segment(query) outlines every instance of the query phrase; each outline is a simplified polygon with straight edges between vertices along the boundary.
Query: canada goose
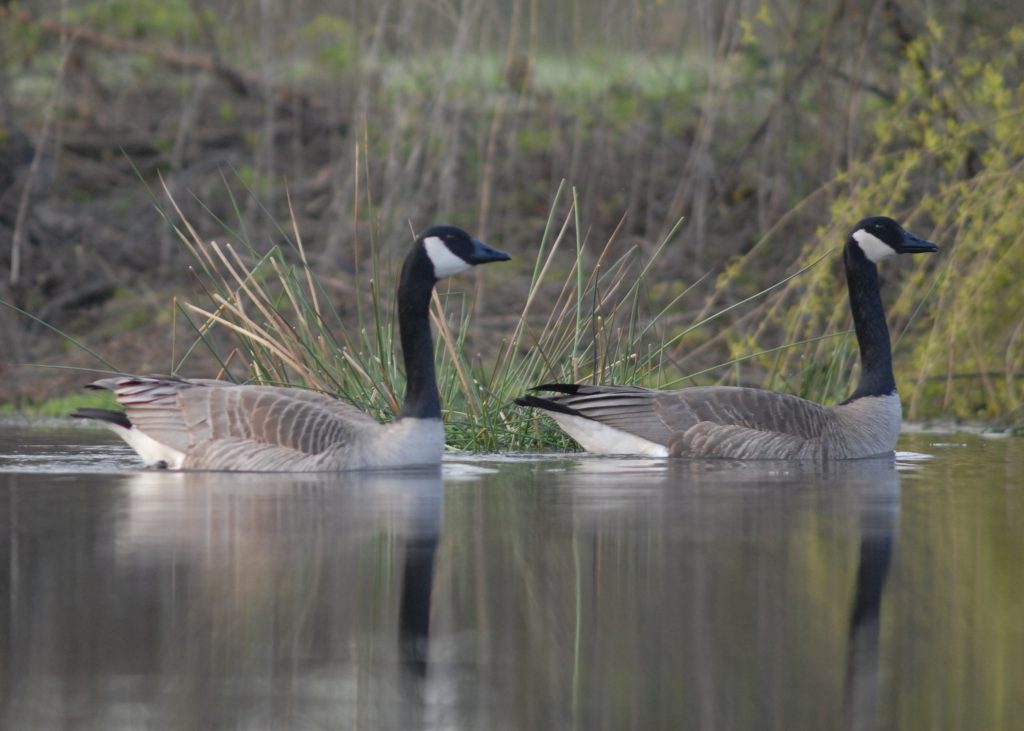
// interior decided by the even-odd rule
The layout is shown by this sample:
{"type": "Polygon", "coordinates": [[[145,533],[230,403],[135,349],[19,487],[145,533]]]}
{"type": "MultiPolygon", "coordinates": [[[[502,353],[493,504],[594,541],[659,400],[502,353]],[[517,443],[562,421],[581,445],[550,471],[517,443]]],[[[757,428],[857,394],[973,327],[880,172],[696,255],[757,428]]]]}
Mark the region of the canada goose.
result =
{"type": "Polygon", "coordinates": [[[444,437],[428,309],[436,281],[482,263],[509,260],[509,254],[492,249],[455,226],[434,226],[421,233],[403,263],[398,290],[398,323],[407,380],[405,402],[394,421],[381,424],[351,405],[324,394],[293,388],[234,384],[217,380],[180,378],[175,376],[119,376],[97,380],[86,388],[112,390],[125,412],[86,408],[76,410],[71,416],[101,421],[121,437],[139,454],[148,466],[176,469],[267,471],[327,471],[439,464],[443,455],[444,437]]]}
{"type": "Polygon", "coordinates": [[[845,403],[828,407],[791,395],[751,388],[733,387],[695,387],[667,392],[637,387],[547,384],[534,388],[562,394],[546,398],[528,395],[515,399],[518,404],[546,410],[570,436],[589,452],[604,454],[638,454],[663,457],[715,457],[745,459],[848,459],[891,453],[896,445],[902,414],[892,368],[891,347],[880,294],[876,262],[893,255],[938,251],[938,246],[912,235],[888,217],[868,217],[856,224],[845,242],[844,259],[852,314],[861,357],[860,384],[845,403]]]}

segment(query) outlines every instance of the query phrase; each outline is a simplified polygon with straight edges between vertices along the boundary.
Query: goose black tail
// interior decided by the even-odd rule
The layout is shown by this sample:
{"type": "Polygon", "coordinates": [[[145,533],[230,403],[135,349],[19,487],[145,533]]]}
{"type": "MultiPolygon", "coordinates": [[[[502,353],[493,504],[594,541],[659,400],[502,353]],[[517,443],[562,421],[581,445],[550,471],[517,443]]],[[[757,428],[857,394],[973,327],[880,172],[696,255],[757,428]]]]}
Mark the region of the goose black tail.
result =
{"type": "Polygon", "coordinates": [[[580,389],[580,384],[550,383],[547,384],[542,384],[531,388],[530,391],[547,391],[569,395],[576,395],[580,389]]]}
{"type": "Polygon", "coordinates": [[[576,416],[582,416],[579,412],[554,400],[538,397],[531,395],[525,395],[514,399],[517,405],[541,409],[576,416]]]}
{"type": "Polygon", "coordinates": [[[69,414],[70,417],[75,418],[89,419],[107,422],[128,429],[132,428],[132,424],[124,412],[94,408],[80,408],[69,414]]]}

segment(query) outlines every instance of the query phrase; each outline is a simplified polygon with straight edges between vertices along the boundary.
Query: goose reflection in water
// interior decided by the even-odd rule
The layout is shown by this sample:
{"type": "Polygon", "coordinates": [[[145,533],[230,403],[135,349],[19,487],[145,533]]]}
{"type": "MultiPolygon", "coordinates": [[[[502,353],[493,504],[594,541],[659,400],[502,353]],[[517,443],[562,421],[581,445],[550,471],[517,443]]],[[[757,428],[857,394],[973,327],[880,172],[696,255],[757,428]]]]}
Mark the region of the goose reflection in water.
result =
{"type": "Polygon", "coordinates": [[[429,636],[434,578],[434,563],[441,531],[442,522],[440,493],[441,489],[439,476],[435,488],[440,498],[435,501],[423,502],[411,517],[406,534],[399,606],[399,647],[404,679],[422,700],[423,689],[421,683],[426,679],[429,654],[429,636]]]}
{"type": "MultiPolygon", "coordinates": [[[[617,663],[619,683],[633,660],[621,657],[622,640],[608,633],[610,622],[599,618],[629,617],[635,625],[617,623],[615,631],[633,644],[649,641],[635,626],[646,622],[636,614],[651,611],[644,601],[621,595],[620,582],[628,579],[641,593],[674,597],[674,604],[660,611],[675,618],[662,624],[661,641],[636,657],[635,672],[658,678],[678,671],[675,686],[688,689],[676,702],[661,695],[664,717],[648,718],[654,725],[681,717],[696,726],[731,717],[740,727],[767,714],[775,720],[763,728],[801,727],[815,718],[822,728],[872,729],[878,724],[881,608],[900,524],[901,477],[893,457],[828,463],[621,459],[585,457],[567,472],[566,482],[575,485],[560,507],[572,511],[575,524],[587,527],[580,563],[594,570],[585,584],[595,588],[584,599],[581,616],[595,616],[594,635],[583,639],[582,646],[596,648],[591,667],[617,663]],[[672,583],[645,588],[645,575],[629,579],[628,572],[658,564],[655,575],[672,583]],[[654,527],[650,538],[626,543],[619,537],[632,534],[632,525],[654,527]],[[672,543],[676,565],[660,566],[659,545],[672,543]],[[848,537],[855,542],[856,568],[844,586],[850,554],[848,537]],[[834,607],[843,614],[844,626],[840,633],[832,621],[834,607]]],[[[596,706],[593,720],[613,714],[603,698],[584,698],[582,704],[596,706]]],[[[597,670],[590,682],[602,688],[615,680],[597,670]]],[[[634,703],[648,692],[638,683],[634,703]]],[[[619,693],[630,696],[628,683],[619,693]]]]}
{"type": "Polygon", "coordinates": [[[21,667],[34,668],[9,686],[13,676],[0,672],[1,727],[59,727],[68,716],[96,728],[330,727],[332,719],[347,718],[364,727],[401,727],[421,717],[427,669],[434,561],[440,535],[443,493],[440,469],[309,476],[147,472],[103,477],[107,486],[40,503],[55,521],[95,528],[53,532],[44,549],[36,538],[16,544],[19,535],[33,535],[42,510],[27,512],[31,500],[42,500],[44,492],[25,493],[19,531],[3,542],[14,570],[5,635],[11,639],[8,656],[21,667]],[[57,697],[62,703],[32,701],[57,697]],[[62,515],[77,510],[73,522],[62,515]]]}
{"type": "Polygon", "coordinates": [[[898,471],[882,469],[873,472],[876,483],[865,485],[860,510],[861,537],[854,595],[849,620],[846,679],[845,686],[845,715],[850,731],[865,731],[876,727],[879,689],[880,619],[881,605],[891,564],[894,544],[899,530],[900,488],[898,471]]]}
{"type": "MultiPolygon", "coordinates": [[[[435,558],[442,528],[443,488],[440,467],[417,470],[367,472],[293,479],[260,475],[185,474],[183,489],[192,491],[206,508],[182,521],[175,534],[176,551],[203,544],[202,536],[226,530],[222,538],[237,543],[240,560],[229,568],[235,582],[242,579],[252,561],[257,574],[249,577],[254,593],[277,590],[271,613],[275,621],[252,640],[276,643],[275,635],[296,635],[304,638],[291,649],[292,676],[285,676],[276,692],[337,700],[337,706],[322,705],[323,718],[349,714],[357,707],[370,725],[410,727],[422,723],[425,702],[435,558]],[[397,637],[397,684],[387,683],[390,652],[376,641],[377,637],[397,637]],[[211,499],[233,507],[227,510],[209,509],[211,499]],[[331,691],[319,686],[328,678],[339,687],[331,691]],[[306,574],[289,587],[295,572],[306,574]],[[213,523],[231,520],[218,531],[213,523]]],[[[203,612],[222,605],[221,597],[204,596],[194,609],[203,612]]],[[[211,555],[205,551],[202,559],[207,571],[215,571],[211,555]]],[[[151,525],[144,530],[151,541],[155,536],[151,525]]]]}

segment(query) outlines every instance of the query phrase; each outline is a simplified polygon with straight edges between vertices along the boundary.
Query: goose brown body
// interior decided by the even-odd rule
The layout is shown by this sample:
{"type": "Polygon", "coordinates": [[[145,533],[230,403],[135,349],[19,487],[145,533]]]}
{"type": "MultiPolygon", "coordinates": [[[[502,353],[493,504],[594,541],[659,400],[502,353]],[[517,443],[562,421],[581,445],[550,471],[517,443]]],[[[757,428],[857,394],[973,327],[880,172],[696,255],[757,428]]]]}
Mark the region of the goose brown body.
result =
{"type": "Polygon", "coordinates": [[[119,432],[149,465],[178,469],[309,472],[437,464],[443,455],[444,433],[440,419],[404,418],[383,425],[353,406],[325,394],[293,388],[247,385],[204,379],[186,379],[170,376],[124,376],[98,380],[88,387],[113,392],[132,426],[119,432]]]}
{"type": "Polygon", "coordinates": [[[552,397],[524,396],[518,403],[545,409],[556,422],[589,452],[612,454],[631,453],[665,457],[715,457],[739,459],[846,459],[891,453],[900,430],[901,410],[898,394],[866,397],[836,406],[824,406],[798,397],[759,389],[732,387],[702,387],[668,391],[629,387],[591,386],[566,387],[553,384],[537,388],[563,391],[563,395],[552,397]]]}

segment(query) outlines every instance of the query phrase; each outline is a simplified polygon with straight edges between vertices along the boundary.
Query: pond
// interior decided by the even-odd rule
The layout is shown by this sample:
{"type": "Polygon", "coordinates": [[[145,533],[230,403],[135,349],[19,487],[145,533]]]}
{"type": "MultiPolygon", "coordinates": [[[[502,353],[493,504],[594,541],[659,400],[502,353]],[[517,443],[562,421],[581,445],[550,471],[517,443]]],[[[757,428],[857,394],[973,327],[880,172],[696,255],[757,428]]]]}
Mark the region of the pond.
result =
{"type": "Polygon", "coordinates": [[[86,429],[5,427],[0,439],[0,728],[188,729],[1011,729],[1024,723],[1024,440],[959,435],[904,434],[896,458],[823,465],[610,459],[576,455],[483,457],[449,455],[441,470],[310,476],[143,471],[129,450],[104,432],[86,429]]]}

